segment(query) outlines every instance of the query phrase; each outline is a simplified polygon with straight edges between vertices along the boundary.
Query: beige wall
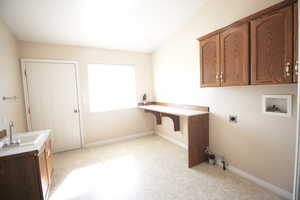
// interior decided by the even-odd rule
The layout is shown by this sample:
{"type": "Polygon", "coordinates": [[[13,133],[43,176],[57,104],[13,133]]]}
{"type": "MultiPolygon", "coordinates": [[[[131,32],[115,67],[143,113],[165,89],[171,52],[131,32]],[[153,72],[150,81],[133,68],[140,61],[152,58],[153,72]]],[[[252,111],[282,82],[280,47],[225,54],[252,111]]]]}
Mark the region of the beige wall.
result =
{"type": "Polygon", "coordinates": [[[9,120],[15,120],[16,131],[25,131],[26,127],[26,122],[24,112],[23,96],[22,89],[20,71],[18,60],[17,42],[13,34],[9,30],[5,24],[0,20],[0,129],[7,128],[9,120]],[[16,96],[18,97],[17,101],[3,101],[2,98],[4,96],[16,96]]]}
{"type": "Polygon", "coordinates": [[[150,54],[101,49],[59,45],[53,45],[19,41],[20,58],[56,59],[59,60],[73,60],[79,62],[80,96],[82,102],[83,132],[85,143],[91,143],[103,140],[111,139],[143,132],[153,131],[153,119],[151,116],[147,115],[141,110],[135,108],[116,111],[92,113],[89,112],[89,103],[87,67],[88,63],[124,64],[133,64],[136,72],[137,90],[137,98],[141,99],[142,94],[146,92],[149,96],[151,100],[152,96],[152,77],[151,56],[150,54]]]}
{"type": "MultiPolygon", "coordinates": [[[[154,92],[157,101],[188,104],[192,104],[204,106],[209,106],[211,110],[210,119],[210,144],[213,150],[227,159],[230,164],[244,171],[290,192],[292,191],[296,125],[296,108],[297,88],[296,84],[288,85],[253,86],[218,88],[200,88],[199,49],[199,44],[196,38],[229,24],[241,18],[279,2],[279,0],[249,0],[245,1],[237,0],[228,0],[224,1],[208,1],[199,11],[198,15],[194,17],[180,30],[173,35],[166,41],[162,45],[153,55],[154,87],[154,92]],[[293,95],[293,116],[290,118],[263,115],[261,106],[262,104],[262,94],[289,94],[293,95]],[[228,114],[234,114],[238,115],[238,124],[232,124],[228,122],[228,114]]],[[[182,142],[186,142],[186,130],[182,133],[173,133],[171,121],[164,118],[163,125],[156,128],[156,132],[173,138],[182,142]]],[[[187,119],[183,119],[184,124],[187,119]]]]}

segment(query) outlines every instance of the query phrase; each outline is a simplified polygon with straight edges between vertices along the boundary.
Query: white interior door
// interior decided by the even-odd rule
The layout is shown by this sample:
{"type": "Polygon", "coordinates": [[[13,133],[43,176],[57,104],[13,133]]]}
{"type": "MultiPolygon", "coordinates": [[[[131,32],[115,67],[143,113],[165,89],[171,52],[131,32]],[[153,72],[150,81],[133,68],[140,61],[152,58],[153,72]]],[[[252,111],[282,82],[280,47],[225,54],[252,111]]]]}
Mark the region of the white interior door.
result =
{"type": "Polygon", "coordinates": [[[76,76],[76,65],[72,63],[36,62],[25,62],[25,67],[26,75],[25,77],[27,85],[27,102],[30,112],[28,116],[29,129],[35,130],[52,129],[52,141],[54,152],[64,151],[79,148],[81,147],[80,124],[79,107],[76,76]]]}

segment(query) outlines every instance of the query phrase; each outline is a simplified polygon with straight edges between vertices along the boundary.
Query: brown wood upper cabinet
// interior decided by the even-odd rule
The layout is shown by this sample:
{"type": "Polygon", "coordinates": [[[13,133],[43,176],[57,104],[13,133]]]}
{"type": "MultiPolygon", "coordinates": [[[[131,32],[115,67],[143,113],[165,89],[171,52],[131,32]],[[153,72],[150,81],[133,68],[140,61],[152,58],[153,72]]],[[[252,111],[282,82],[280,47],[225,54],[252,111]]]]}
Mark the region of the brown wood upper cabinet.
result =
{"type": "Polygon", "coordinates": [[[201,73],[201,87],[218,87],[223,86],[246,85],[250,84],[249,83],[249,25],[250,24],[247,23],[231,28],[220,33],[212,36],[200,42],[200,53],[201,65],[200,69],[201,73]]]}
{"type": "Polygon", "coordinates": [[[219,80],[222,86],[249,85],[249,25],[250,24],[247,23],[231,28],[220,33],[220,43],[221,48],[220,52],[221,66],[221,71],[219,76],[219,80]]]}
{"type": "Polygon", "coordinates": [[[201,69],[200,67],[201,79],[201,87],[216,87],[220,86],[220,81],[219,83],[217,75],[218,76],[220,68],[219,49],[219,34],[216,34],[205,40],[201,41],[200,45],[201,69]]]}
{"type": "Polygon", "coordinates": [[[251,64],[252,62],[251,71],[251,84],[270,84],[287,83],[291,83],[293,79],[293,14],[292,7],[288,6],[272,13],[251,21],[251,64]]]}
{"type": "Polygon", "coordinates": [[[267,8],[227,26],[199,38],[200,44],[200,55],[201,87],[239,86],[244,85],[278,84],[293,83],[297,82],[298,76],[298,7],[296,2],[286,0],[267,8]]]}

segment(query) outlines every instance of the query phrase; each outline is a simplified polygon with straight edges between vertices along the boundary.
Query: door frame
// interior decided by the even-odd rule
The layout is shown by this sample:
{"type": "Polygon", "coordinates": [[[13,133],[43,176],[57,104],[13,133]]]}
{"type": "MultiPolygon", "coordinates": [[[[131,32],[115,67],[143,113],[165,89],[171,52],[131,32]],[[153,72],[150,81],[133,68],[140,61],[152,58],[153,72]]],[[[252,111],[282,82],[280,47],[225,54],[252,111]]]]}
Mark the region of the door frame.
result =
{"type": "Polygon", "coordinates": [[[82,113],[82,104],[80,96],[80,86],[79,71],[78,62],[76,61],[59,60],[41,59],[26,59],[22,58],[21,61],[21,70],[23,85],[24,94],[25,108],[27,127],[28,131],[32,130],[31,124],[31,120],[29,110],[29,101],[28,88],[26,76],[26,63],[42,63],[63,64],[72,64],[74,65],[75,73],[75,77],[77,97],[78,106],[79,112],[78,111],[79,117],[79,122],[80,144],[80,148],[83,148],[85,143],[84,141],[83,132],[83,121],[81,111],[82,113]]]}
{"type": "MultiPolygon", "coordinates": [[[[298,88],[297,87],[298,92],[297,103],[297,108],[296,135],[296,148],[295,153],[294,172],[294,176],[293,195],[293,200],[297,200],[299,199],[300,191],[299,192],[300,184],[300,100],[299,96],[300,88],[300,76],[298,76],[298,84],[297,82],[298,88]]],[[[294,55],[295,58],[296,56],[299,61],[300,56],[300,51],[297,51],[298,55],[294,55]]],[[[298,38],[300,38],[300,33],[299,31],[293,34],[298,34],[298,38]]],[[[297,27],[300,21],[300,17],[298,14],[298,22],[297,27]]],[[[298,40],[298,44],[295,44],[300,47],[300,40],[298,40]]],[[[300,4],[298,4],[297,7],[300,8],[300,4]]]]}
{"type": "MultiPolygon", "coordinates": [[[[297,101],[297,118],[296,137],[296,148],[295,152],[294,171],[294,176],[293,195],[293,200],[298,200],[299,198],[299,192],[300,184],[300,173],[299,175],[300,169],[300,107],[299,109],[300,103],[300,99],[298,96],[297,101]]],[[[298,95],[300,91],[300,76],[298,76],[298,95]]]]}

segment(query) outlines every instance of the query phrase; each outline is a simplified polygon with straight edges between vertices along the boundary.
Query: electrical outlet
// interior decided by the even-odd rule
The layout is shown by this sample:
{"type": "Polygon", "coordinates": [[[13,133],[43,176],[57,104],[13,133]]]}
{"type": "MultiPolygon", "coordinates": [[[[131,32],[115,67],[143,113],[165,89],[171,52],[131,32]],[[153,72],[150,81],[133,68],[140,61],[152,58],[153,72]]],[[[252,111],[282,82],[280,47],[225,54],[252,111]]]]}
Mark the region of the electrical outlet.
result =
{"type": "Polygon", "coordinates": [[[237,115],[229,115],[229,122],[232,123],[237,123],[238,122],[237,119],[237,115]]]}

